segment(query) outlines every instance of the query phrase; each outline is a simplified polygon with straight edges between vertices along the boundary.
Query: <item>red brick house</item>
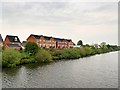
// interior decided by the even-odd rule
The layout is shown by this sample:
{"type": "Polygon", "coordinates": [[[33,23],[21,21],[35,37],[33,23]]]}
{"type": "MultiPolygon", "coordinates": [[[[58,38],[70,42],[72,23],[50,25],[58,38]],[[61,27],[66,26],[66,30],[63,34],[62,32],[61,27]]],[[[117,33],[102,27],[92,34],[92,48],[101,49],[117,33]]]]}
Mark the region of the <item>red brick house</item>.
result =
{"type": "Polygon", "coordinates": [[[71,39],[67,39],[68,43],[68,48],[73,48],[74,44],[71,39]]]}
{"type": "Polygon", "coordinates": [[[20,39],[19,40],[18,36],[7,35],[4,41],[4,44],[5,48],[13,48],[19,50],[21,50],[22,49],[20,39]]]}
{"type": "Polygon", "coordinates": [[[73,43],[71,39],[70,40],[66,39],[57,38],[40,35],[36,35],[32,34],[27,38],[27,42],[36,42],[34,43],[38,44],[38,46],[45,48],[72,48],[74,44],[73,43]]]}
{"type": "MultiPolygon", "coordinates": [[[[54,38],[56,43],[56,48],[64,48],[66,46],[64,44],[65,40],[66,39],[54,38]]],[[[66,48],[67,48],[68,47],[66,47],[66,48]]]]}
{"type": "Polygon", "coordinates": [[[56,48],[73,48],[74,44],[71,39],[65,39],[55,38],[56,42],[56,48]]]}
{"type": "Polygon", "coordinates": [[[50,48],[55,47],[55,43],[53,38],[51,37],[40,35],[36,35],[32,34],[27,38],[27,42],[34,42],[38,44],[38,46],[45,48],[50,48]]]}
{"type": "Polygon", "coordinates": [[[53,37],[44,36],[45,42],[46,43],[44,43],[46,48],[55,48],[56,46],[56,44],[53,37]]]}
{"type": "Polygon", "coordinates": [[[6,43],[5,48],[12,48],[18,50],[22,50],[22,47],[20,45],[16,44],[7,44],[6,43]]]}
{"type": "Polygon", "coordinates": [[[0,35],[0,47],[4,46],[3,45],[3,40],[1,34],[0,35]]]}

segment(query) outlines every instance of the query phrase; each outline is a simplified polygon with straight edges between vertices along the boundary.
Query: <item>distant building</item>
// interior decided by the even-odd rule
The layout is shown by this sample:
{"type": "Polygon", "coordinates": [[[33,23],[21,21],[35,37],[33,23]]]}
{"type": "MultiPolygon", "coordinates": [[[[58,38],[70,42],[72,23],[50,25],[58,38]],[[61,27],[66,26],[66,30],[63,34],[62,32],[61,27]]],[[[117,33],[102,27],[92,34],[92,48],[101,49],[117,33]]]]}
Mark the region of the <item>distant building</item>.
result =
{"type": "Polygon", "coordinates": [[[73,48],[74,44],[75,45],[72,41],[71,39],[66,39],[68,43],[68,48],[73,48]]]}
{"type": "Polygon", "coordinates": [[[6,44],[5,48],[15,48],[13,49],[21,50],[22,48],[20,45],[16,44],[6,44]]]}
{"type": "Polygon", "coordinates": [[[100,48],[101,46],[97,44],[92,45],[96,48],[100,48]]]}
{"type": "Polygon", "coordinates": [[[37,35],[32,34],[27,38],[27,42],[36,42],[34,43],[38,44],[38,46],[45,48],[71,48],[75,45],[74,44],[71,39],[65,39],[50,37],[49,36],[37,35]]]}
{"type": "Polygon", "coordinates": [[[22,49],[20,39],[19,40],[18,36],[7,35],[4,41],[4,44],[5,48],[14,48],[18,50],[21,50],[22,49]]]}
{"type": "Polygon", "coordinates": [[[23,41],[21,45],[22,49],[24,50],[27,43],[26,41],[23,41]]]}
{"type": "Polygon", "coordinates": [[[22,44],[23,47],[25,47],[27,42],[25,41],[23,41],[22,44]]]}
{"type": "Polygon", "coordinates": [[[0,47],[4,46],[3,45],[3,40],[1,34],[0,35],[0,47]]]}

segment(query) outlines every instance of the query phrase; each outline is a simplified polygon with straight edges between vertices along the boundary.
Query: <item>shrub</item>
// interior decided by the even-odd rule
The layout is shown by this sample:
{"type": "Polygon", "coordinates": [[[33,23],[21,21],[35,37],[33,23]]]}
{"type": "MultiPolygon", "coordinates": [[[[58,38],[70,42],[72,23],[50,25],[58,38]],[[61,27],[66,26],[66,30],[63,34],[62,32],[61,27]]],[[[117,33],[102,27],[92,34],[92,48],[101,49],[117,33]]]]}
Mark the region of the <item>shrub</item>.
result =
{"type": "Polygon", "coordinates": [[[2,52],[2,47],[0,45],[0,52],[2,52]]]}
{"type": "Polygon", "coordinates": [[[90,56],[92,53],[92,49],[89,47],[84,47],[84,48],[86,55],[86,56],[90,56]]]}
{"type": "Polygon", "coordinates": [[[34,58],[27,53],[23,52],[21,52],[21,57],[20,64],[21,64],[34,63],[35,62],[34,58]]]}
{"type": "Polygon", "coordinates": [[[19,64],[20,64],[21,55],[20,52],[13,49],[7,49],[3,51],[2,58],[2,66],[5,67],[14,67],[19,64]]]}
{"type": "Polygon", "coordinates": [[[27,59],[31,56],[29,54],[25,52],[21,52],[21,59],[27,59]]]}
{"type": "Polygon", "coordinates": [[[61,60],[62,58],[62,56],[63,50],[59,49],[49,49],[48,51],[51,55],[53,60],[61,60]]]}
{"type": "Polygon", "coordinates": [[[40,50],[39,50],[35,57],[35,58],[39,64],[40,63],[51,62],[52,61],[52,57],[50,53],[47,51],[42,49],[40,50]]]}
{"type": "Polygon", "coordinates": [[[56,50],[52,51],[53,60],[58,60],[62,59],[63,50],[56,50]]]}
{"type": "Polygon", "coordinates": [[[25,52],[29,53],[30,55],[34,55],[38,52],[39,48],[37,44],[33,42],[28,42],[25,47],[25,52]]]}
{"type": "Polygon", "coordinates": [[[62,58],[65,59],[76,59],[81,57],[80,54],[80,50],[77,48],[72,48],[68,49],[64,49],[62,54],[62,58]]]}
{"type": "Polygon", "coordinates": [[[85,57],[86,56],[86,52],[83,46],[81,49],[80,47],[80,55],[81,57],[85,57]]]}
{"type": "Polygon", "coordinates": [[[35,63],[35,62],[34,58],[27,58],[29,59],[25,58],[27,59],[22,59],[20,60],[20,64],[26,64],[31,63],[35,63]]]}
{"type": "Polygon", "coordinates": [[[3,46],[2,45],[1,50],[5,50],[5,46],[3,46]]]}
{"type": "Polygon", "coordinates": [[[2,52],[0,52],[0,68],[2,65],[2,52]]]}
{"type": "Polygon", "coordinates": [[[98,54],[102,53],[102,49],[100,48],[98,49],[96,49],[96,53],[98,54]]]}
{"type": "Polygon", "coordinates": [[[93,55],[97,54],[96,49],[91,49],[91,55],[93,55]]]}

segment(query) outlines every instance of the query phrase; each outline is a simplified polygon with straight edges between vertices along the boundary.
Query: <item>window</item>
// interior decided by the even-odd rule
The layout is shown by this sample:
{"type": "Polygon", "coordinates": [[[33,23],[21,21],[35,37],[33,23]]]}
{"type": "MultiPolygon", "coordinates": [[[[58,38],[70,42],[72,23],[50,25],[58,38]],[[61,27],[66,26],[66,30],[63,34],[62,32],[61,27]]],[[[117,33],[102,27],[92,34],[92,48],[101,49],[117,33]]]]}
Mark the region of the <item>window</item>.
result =
{"type": "Polygon", "coordinates": [[[17,37],[15,37],[14,40],[17,41],[17,37]]]}

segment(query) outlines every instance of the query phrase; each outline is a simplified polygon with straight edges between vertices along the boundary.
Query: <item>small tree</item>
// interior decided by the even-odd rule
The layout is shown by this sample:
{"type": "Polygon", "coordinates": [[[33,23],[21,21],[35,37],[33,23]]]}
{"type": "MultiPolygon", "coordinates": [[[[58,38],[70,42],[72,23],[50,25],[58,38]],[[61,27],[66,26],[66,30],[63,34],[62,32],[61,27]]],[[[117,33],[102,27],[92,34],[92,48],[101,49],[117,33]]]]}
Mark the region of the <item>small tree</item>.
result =
{"type": "Polygon", "coordinates": [[[20,64],[21,54],[19,51],[12,49],[5,49],[2,54],[2,66],[5,67],[14,67],[19,64],[20,64]]]}
{"type": "Polygon", "coordinates": [[[36,53],[35,58],[39,64],[40,63],[51,62],[52,61],[52,57],[50,53],[47,51],[43,49],[42,49],[40,50],[39,50],[37,54],[36,53]]]}
{"type": "Polygon", "coordinates": [[[108,48],[108,50],[111,46],[109,44],[105,46],[109,47],[108,48]]]}
{"type": "Polygon", "coordinates": [[[38,51],[39,48],[37,44],[33,42],[28,42],[25,47],[25,51],[29,53],[31,55],[35,55],[38,51]]]}
{"type": "Polygon", "coordinates": [[[83,44],[82,40],[79,40],[77,43],[77,45],[79,45],[83,46],[83,44]]]}
{"type": "Polygon", "coordinates": [[[103,42],[99,45],[102,47],[104,47],[106,44],[106,42],[103,42]]]}
{"type": "Polygon", "coordinates": [[[99,45],[97,44],[92,45],[96,48],[99,48],[99,45]]]}

